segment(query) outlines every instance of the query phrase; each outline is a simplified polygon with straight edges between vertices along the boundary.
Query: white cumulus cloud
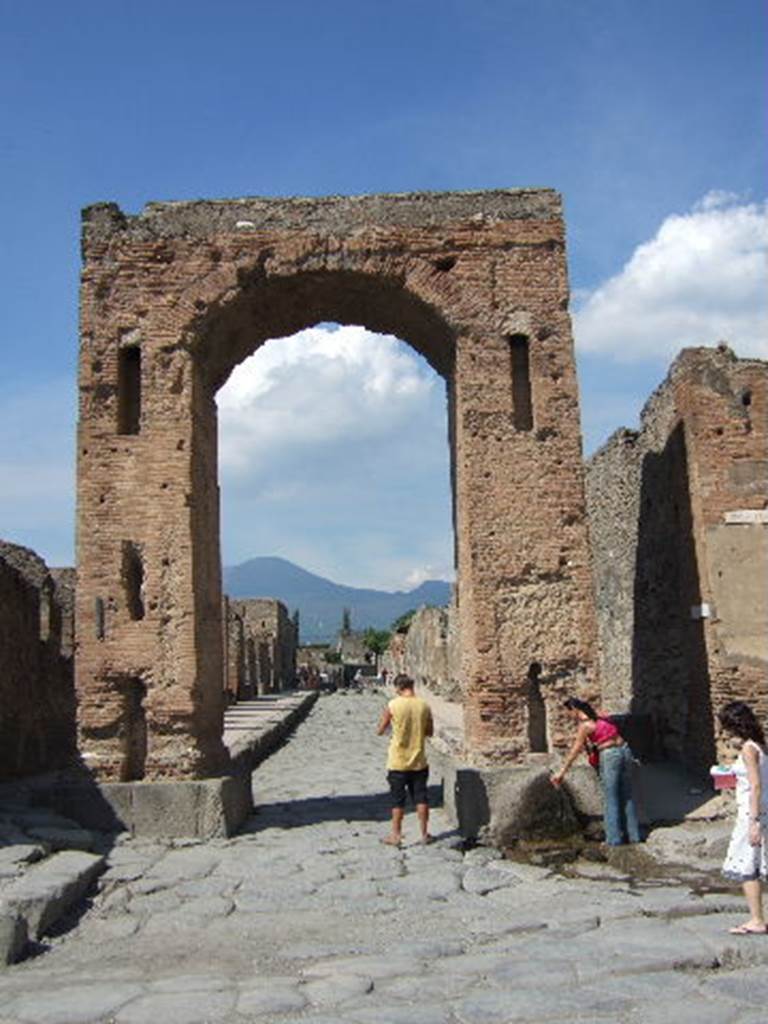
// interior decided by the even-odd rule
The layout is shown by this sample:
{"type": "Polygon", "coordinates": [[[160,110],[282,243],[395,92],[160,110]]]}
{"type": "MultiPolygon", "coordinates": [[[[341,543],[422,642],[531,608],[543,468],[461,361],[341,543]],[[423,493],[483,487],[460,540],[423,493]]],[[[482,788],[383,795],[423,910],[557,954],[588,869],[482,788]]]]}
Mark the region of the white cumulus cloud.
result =
{"type": "Polygon", "coordinates": [[[592,291],[581,295],[574,321],[577,345],[583,353],[602,354],[624,362],[673,357],[682,347],[711,345],[725,339],[739,356],[768,358],[768,202],[746,202],[730,193],[712,191],[686,214],[667,216],[653,239],[639,246],[621,272],[592,291]]]}
{"type": "Polygon", "coordinates": [[[426,363],[394,337],[378,335],[358,326],[314,326],[287,338],[270,341],[236,368],[217,396],[220,427],[220,458],[223,472],[237,474],[273,462],[278,452],[284,458],[290,451],[308,453],[314,447],[351,437],[358,439],[380,437],[396,429],[435,387],[436,377],[426,363]]]}
{"type": "Polygon", "coordinates": [[[455,570],[453,564],[443,563],[439,565],[435,564],[429,564],[412,568],[406,575],[402,587],[407,591],[411,590],[416,588],[426,581],[435,580],[440,580],[453,581],[455,578],[455,570]]]}

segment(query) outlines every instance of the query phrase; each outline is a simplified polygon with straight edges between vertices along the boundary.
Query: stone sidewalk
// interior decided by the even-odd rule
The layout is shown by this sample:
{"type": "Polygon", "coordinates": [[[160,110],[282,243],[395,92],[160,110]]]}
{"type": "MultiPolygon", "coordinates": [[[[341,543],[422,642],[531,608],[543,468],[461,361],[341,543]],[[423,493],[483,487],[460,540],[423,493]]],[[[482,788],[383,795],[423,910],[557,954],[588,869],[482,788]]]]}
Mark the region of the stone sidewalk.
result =
{"type": "Polygon", "coordinates": [[[768,939],[729,937],[727,928],[744,917],[739,896],[703,884],[646,868],[640,881],[632,878],[632,864],[577,863],[564,872],[501,859],[496,851],[478,848],[465,853],[440,813],[433,814],[437,843],[425,847],[416,842],[413,816],[406,818],[407,843],[399,851],[380,845],[388,819],[383,770],[386,742],[374,734],[382,696],[342,693],[322,697],[294,735],[253,774],[257,812],[238,836],[225,840],[161,844],[122,839],[108,852],[107,868],[89,905],[42,940],[35,957],[0,974],[1,1024],[236,1024],[499,1024],[574,1021],[610,1024],[764,1024],[766,1018],[768,939]]]}

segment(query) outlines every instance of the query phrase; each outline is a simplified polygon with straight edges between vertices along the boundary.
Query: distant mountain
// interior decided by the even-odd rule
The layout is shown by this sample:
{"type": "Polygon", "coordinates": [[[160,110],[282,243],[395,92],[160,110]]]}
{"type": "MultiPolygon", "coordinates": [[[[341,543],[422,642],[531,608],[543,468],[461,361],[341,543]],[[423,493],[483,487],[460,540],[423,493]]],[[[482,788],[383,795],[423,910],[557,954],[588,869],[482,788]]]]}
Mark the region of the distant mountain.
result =
{"type": "Polygon", "coordinates": [[[301,643],[328,642],[335,637],[340,627],[344,608],[350,608],[352,629],[356,631],[368,628],[387,629],[399,616],[412,609],[425,605],[443,606],[450,602],[451,584],[444,581],[425,581],[413,590],[390,592],[341,585],[307,571],[285,559],[274,557],[258,557],[224,569],[224,590],[231,598],[273,597],[283,601],[290,613],[299,608],[301,643]]]}

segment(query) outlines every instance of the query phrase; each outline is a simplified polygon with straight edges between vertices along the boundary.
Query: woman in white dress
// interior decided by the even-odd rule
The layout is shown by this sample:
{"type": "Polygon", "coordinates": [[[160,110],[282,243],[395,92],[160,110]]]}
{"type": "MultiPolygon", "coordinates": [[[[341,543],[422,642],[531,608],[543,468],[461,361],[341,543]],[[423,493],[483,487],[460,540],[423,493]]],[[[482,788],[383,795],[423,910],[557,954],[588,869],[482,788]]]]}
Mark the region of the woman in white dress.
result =
{"type": "Polygon", "coordinates": [[[720,723],[726,731],[743,741],[740,755],[733,765],[736,781],[737,815],[722,871],[725,877],[742,883],[750,915],[749,919],[739,926],[730,929],[731,933],[741,935],[766,934],[768,930],[763,910],[761,880],[768,878],[768,756],[764,732],[750,707],[742,701],[734,701],[726,705],[719,714],[720,723]]]}

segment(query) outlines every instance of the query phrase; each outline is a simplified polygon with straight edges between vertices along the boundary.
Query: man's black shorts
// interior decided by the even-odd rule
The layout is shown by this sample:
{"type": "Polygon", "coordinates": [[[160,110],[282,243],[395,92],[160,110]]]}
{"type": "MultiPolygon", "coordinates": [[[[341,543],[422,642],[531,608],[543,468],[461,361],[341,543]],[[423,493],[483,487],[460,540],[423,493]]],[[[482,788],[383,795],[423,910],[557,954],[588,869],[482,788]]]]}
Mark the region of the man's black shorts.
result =
{"type": "Polygon", "coordinates": [[[427,790],[428,768],[415,771],[388,771],[387,775],[393,807],[404,808],[406,801],[406,793],[410,794],[413,804],[427,804],[427,790]]]}

